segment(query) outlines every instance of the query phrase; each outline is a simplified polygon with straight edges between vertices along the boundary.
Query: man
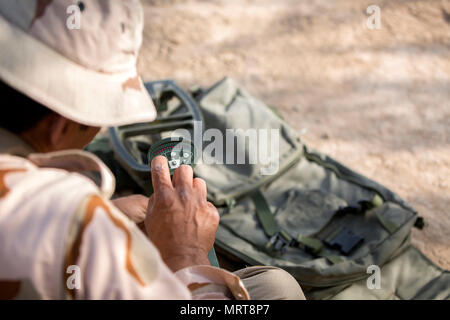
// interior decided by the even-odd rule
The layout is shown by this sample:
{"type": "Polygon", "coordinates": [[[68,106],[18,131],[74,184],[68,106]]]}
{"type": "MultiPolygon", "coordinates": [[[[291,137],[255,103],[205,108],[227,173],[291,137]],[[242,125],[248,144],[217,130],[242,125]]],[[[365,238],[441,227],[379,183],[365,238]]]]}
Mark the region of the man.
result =
{"type": "Polygon", "coordinates": [[[1,0],[0,5],[0,91],[4,100],[0,128],[0,284],[0,298],[89,299],[271,299],[297,299],[304,298],[299,286],[289,274],[279,269],[267,267],[252,267],[233,273],[209,265],[207,255],[213,244],[219,218],[216,208],[206,200],[206,186],[204,181],[193,177],[192,169],[188,166],[177,168],[171,181],[166,158],[157,156],[151,164],[154,193],[150,199],[138,195],[109,201],[114,189],[114,179],[107,167],[94,156],[79,150],[91,141],[101,127],[152,121],[156,115],[152,102],[136,72],[136,58],[142,41],[143,16],[139,1],[100,1],[78,2],[80,29],[67,28],[67,9],[75,3],[68,0],[41,1],[17,0],[1,0]],[[146,235],[139,230],[135,223],[144,220],[146,235]],[[93,170],[100,174],[100,181],[90,178],[93,170]]]}

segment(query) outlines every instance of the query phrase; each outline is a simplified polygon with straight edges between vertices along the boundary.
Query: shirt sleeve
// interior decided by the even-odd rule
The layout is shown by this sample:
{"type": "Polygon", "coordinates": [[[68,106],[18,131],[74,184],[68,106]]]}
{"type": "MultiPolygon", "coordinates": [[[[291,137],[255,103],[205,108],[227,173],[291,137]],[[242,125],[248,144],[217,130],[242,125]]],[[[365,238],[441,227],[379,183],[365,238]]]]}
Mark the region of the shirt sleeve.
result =
{"type": "Polygon", "coordinates": [[[209,299],[227,299],[226,294],[217,289],[217,285],[227,288],[232,294],[234,298],[241,299],[248,298],[248,294],[239,278],[235,275],[225,270],[209,266],[195,266],[183,269],[174,274],[163,262],[157,249],[129,218],[124,215],[108,201],[99,196],[93,195],[84,200],[74,216],[69,228],[66,245],[64,282],[66,297],[74,299],[190,299],[194,298],[209,299]],[[201,290],[201,294],[195,294],[201,286],[210,288],[201,290]]]}

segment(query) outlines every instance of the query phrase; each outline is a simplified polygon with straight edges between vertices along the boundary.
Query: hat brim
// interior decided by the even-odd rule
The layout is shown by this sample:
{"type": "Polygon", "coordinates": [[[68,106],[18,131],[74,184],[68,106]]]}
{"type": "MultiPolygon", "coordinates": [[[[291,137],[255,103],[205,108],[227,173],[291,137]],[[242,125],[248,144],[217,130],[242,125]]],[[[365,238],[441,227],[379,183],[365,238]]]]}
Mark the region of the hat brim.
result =
{"type": "Polygon", "coordinates": [[[150,97],[135,69],[126,72],[110,74],[94,71],[86,68],[65,57],[31,36],[19,28],[12,25],[0,14],[0,78],[6,83],[33,99],[65,117],[82,124],[93,126],[114,126],[153,121],[156,117],[156,110],[150,97]]]}

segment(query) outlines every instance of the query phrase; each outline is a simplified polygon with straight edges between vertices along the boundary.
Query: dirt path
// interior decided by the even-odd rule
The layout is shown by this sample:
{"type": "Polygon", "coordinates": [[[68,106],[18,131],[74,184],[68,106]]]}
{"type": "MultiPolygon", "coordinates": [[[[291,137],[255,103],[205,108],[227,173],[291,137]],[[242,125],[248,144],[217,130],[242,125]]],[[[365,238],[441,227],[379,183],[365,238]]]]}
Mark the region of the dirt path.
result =
{"type": "Polygon", "coordinates": [[[186,87],[194,84],[209,85],[227,75],[237,79],[252,93],[267,103],[278,107],[287,120],[297,129],[306,129],[303,139],[309,145],[329,154],[354,169],[386,185],[412,204],[426,220],[426,226],[423,231],[413,230],[413,243],[440,266],[450,269],[450,0],[386,1],[319,0],[311,1],[279,0],[225,0],[221,1],[147,0],[145,4],[145,20],[144,45],[139,64],[140,71],[146,80],[172,78],[186,87]],[[367,17],[365,10],[370,3],[381,6],[381,30],[369,30],[365,25],[367,17]]]}

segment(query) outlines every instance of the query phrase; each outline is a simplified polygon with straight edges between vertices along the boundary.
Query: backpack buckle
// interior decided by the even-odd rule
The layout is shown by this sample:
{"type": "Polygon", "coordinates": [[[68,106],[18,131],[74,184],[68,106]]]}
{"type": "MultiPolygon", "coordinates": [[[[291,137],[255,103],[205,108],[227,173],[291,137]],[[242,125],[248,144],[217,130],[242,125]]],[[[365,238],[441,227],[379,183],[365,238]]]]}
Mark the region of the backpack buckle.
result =
{"type": "Polygon", "coordinates": [[[342,254],[347,255],[352,251],[362,242],[363,242],[364,238],[355,234],[347,228],[343,227],[338,230],[325,240],[325,243],[332,248],[339,250],[342,254]]]}
{"type": "Polygon", "coordinates": [[[286,250],[288,246],[293,246],[295,241],[296,240],[289,236],[286,232],[279,230],[269,239],[265,246],[266,249],[272,252],[278,252],[285,253],[286,250]]]}

